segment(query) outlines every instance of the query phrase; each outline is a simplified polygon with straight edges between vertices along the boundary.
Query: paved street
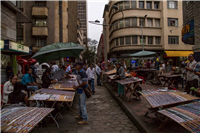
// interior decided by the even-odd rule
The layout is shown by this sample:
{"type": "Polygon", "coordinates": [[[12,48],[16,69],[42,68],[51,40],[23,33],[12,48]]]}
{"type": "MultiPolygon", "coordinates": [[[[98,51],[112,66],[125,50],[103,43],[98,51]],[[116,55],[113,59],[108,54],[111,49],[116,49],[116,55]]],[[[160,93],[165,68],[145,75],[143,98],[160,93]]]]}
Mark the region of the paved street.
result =
{"type": "Polygon", "coordinates": [[[57,128],[55,123],[51,120],[47,122],[47,126],[44,128],[35,127],[32,133],[139,133],[139,131],[129,119],[119,106],[114,100],[105,88],[106,87],[99,87],[95,86],[96,88],[96,94],[91,97],[93,98],[88,99],[87,102],[87,108],[89,120],[89,124],[87,125],[78,125],[77,123],[78,121],[74,119],[78,112],[77,100],[76,98],[73,107],[73,111],[68,111],[62,112],[63,118],[58,117],[57,120],[61,128],[57,128]]]}

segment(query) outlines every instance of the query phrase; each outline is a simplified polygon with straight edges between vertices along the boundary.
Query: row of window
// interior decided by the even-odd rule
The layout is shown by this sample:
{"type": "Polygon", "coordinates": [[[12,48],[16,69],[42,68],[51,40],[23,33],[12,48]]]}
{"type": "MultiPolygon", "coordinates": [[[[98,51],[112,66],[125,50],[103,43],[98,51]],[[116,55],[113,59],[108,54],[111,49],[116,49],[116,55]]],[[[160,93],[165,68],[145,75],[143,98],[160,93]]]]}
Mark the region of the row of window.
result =
{"type": "MultiPolygon", "coordinates": [[[[46,38],[40,37],[36,37],[38,38],[35,38],[36,43],[36,47],[41,47],[46,46],[46,38]]],[[[19,43],[23,44],[24,43],[23,40],[23,36],[17,36],[17,40],[15,40],[19,43]]]]}

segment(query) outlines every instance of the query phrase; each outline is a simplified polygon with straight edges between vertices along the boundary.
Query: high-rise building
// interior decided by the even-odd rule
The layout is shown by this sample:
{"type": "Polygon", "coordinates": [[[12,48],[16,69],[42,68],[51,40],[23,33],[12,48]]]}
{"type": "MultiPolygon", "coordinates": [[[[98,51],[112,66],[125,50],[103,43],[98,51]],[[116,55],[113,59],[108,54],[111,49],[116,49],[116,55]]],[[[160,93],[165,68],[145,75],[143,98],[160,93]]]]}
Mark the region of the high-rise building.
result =
{"type": "Polygon", "coordinates": [[[81,26],[80,27],[82,31],[83,29],[85,38],[84,40],[84,44],[87,44],[87,1],[77,1],[77,7],[78,19],[80,19],[81,26]]]}
{"type": "Polygon", "coordinates": [[[104,23],[112,26],[104,26],[103,31],[105,48],[108,58],[116,57],[119,58],[124,58],[128,62],[130,63],[130,59],[129,54],[131,54],[142,50],[142,42],[144,45],[144,50],[155,51],[159,55],[161,60],[166,61],[171,58],[174,62],[174,64],[178,64],[181,59],[180,56],[188,56],[189,53],[192,53],[192,46],[182,42],[181,34],[181,30],[183,25],[183,20],[182,1],[140,1],[109,1],[109,5],[106,5],[103,13],[104,23]],[[113,5],[117,6],[118,10],[112,8],[113,5]],[[143,39],[142,37],[141,24],[143,27],[143,39]],[[122,18],[122,14],[119,10],[120,10],[124,13],[124,18],[122,18]]]}

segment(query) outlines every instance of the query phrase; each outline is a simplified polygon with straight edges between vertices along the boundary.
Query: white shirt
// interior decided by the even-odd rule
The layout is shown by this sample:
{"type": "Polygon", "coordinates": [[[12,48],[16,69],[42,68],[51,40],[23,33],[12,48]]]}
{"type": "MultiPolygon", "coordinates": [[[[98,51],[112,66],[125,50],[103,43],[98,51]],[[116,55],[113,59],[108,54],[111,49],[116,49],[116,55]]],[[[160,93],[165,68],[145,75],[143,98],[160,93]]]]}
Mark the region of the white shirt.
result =
{"type": "Polygon", "coordinates": [[[165,64],[162,64],[162,69],[165,70],[165,64]]]}
{"type": "Polygon", "coordinates": [[[9,81],[8,81],[4,84],[3,89],[3,103],[7,103],[8,101],[8,96],[12,91],[13,93],[14,88],[13,84],[9,81]]]}
{"type": "MultiPolygon", "coordinates": [[[[196,74],[195,75],[193,71],[191,73],[191,71],[187,71],[187,81],[191,81],[195,79],[198,79],[198,76],[196,74]]],[[[194,59],[193,62],[188,62],[187,67],[192,68],[190,69],[194,70],[195,67],[197,63],[194,59]]]]}
{"type": "Polygon", "coordinates": [[[95,69],[93,67],[91,71],[91,68],[89,67],[86,72],[87,76],[88,76],[88,80],[94,79],[95,69]]]}
{"type": "Polygon", "coordinates": [[[96,72],[99,76],[101,72],[101,70],[97,64],[96,68],[96,72]]]}
{"type": "Polygon", "coordinates": [[[58,65],[54,65],[52,66],[54,73],[57,68],[58,70],[58,65]]]}
{"type": "Polygon", "coordinates": [[[71,70],[71,66],[69,65],[66,70],[66,72],[70,72],[71,70]]]}

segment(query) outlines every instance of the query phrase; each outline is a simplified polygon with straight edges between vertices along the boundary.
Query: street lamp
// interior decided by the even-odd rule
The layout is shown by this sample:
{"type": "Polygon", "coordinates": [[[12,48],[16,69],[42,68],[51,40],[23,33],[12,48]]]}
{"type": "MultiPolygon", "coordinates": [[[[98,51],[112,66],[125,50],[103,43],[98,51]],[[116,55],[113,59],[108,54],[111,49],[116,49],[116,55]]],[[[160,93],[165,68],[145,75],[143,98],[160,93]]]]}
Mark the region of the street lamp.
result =
{"type": "MultiPolygon", "coordinates": [[[[119,19],[118,23],[113,24],[109,25],[104,24],[100,24],[100,21],[98,20],[94,20],[96,21],[89,21],[89,23],[99,25],[106,26],[110,26],[118,24],[120,21],[119,19]]],[[[120,11],[122,14],[122,20],[124,17],[124,15],[123,11],[119,10],[118,6],[114,5],[111,7],[114,8],[116,10],[120,11]]]]}
{"type": "Polygon", "coordinates": [[[141,26],[142,38],[142,51],[144,51],[143,40],[143,20],[146,20],[144,19],[148,16],[146,14],[144,17],[141,21],[141,26]]]}

